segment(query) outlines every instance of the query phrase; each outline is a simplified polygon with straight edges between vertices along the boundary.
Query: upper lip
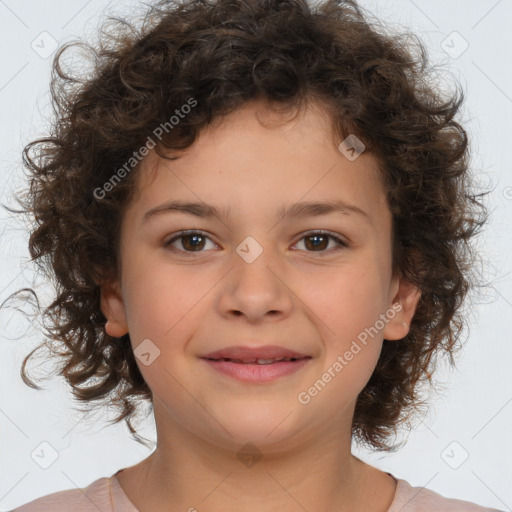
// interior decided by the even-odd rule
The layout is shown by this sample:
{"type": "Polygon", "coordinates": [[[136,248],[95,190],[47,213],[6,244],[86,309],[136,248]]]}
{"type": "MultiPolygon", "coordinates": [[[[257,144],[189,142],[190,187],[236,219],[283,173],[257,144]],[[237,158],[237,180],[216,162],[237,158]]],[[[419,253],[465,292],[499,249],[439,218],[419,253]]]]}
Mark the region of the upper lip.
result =
{"type": "Polygon", "coordinates": [[[254,348],[246,346],[230,346],[201,356],[202,358],[215,359],[238,359],[242,360],[247,359],[270,359],[293,358],[299,359],[311,356],[282,347],[273,345],[268,345],[266,346],[256,347],[254,348]]]}

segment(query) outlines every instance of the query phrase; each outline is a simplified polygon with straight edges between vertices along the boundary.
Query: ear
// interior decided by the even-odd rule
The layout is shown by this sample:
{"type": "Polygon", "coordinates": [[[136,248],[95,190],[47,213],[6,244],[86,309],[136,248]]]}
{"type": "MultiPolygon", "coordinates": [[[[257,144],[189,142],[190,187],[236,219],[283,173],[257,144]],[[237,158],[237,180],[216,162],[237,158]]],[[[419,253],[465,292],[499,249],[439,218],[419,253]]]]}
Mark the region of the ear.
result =
{"type": "Polygon", "coordinates": [[[415,311],[421,295],[421,291],[403,277],[395,277],[393,285],[392,300],[388,307],[395,311],[395,315],[392,319],[390,314],[389,319],[383,331],[383,338],[389,340],[398,340],[402,339],[408,334],[415,311]]]}
{"type": "Polygon", "coordinates": [[[113,337],[120,337],[128,333],[128,328],[126,320],[125,309],[120,286],[118,280],[106,282],[100,286],[101,294],[100,304],[101,310],[107,319],[105,326],[105,330],[107,334],[113,337]]]}

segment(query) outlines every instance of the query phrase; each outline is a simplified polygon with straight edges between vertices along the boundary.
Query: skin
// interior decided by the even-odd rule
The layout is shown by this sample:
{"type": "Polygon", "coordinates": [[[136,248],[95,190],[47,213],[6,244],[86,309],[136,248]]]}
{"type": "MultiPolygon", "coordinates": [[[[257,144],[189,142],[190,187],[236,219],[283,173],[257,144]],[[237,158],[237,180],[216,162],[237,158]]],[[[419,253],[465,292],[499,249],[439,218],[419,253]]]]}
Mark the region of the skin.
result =
{"type": "Polygon", "coordinates": [[[129,332],[133,350],[146,338],[161,351],[148,366],[136,361],[153,394],[158,443],[150,457],[118,474],[117,479],[129,499],[140,511],[188,510],[269,512],[290,511],[386,512],[392,501],[397,484],[388,474],[366,464],[351,454],[351,426],[356,400],[375,368],[383,343],[398,342],[406,335],[421,292],[391,271],[391,216],[376,159],[364,152],[352,162],[340,151],[325,113],[313,103],[293,120],[269,112],[263,102],[254,100],[202,132],[195,143],[170,162],[150,151],[137,171],[137,193],[124,214],[121,230],[121,278],[102,286],[101,302],[109,335],[121,336],[129,332]],[[220,348],[244,344],[254,346],[276,344],[313,356],[302,370],[269,383],[243,383],[212,370],[199,356],[220,348]],[[365,329],[396,303],[403,307],[359,352],[306,406],[298,402],[298,394],[309,389],[365,329]],[[330,213],[326,215],[278,220],[279,207],[301,201],[341,200],[363,209],[368,215],[330,213]],[[144,212],[170,200],[200,201],[231,210],[231,217],[202,218],[184,213],[164,213],[143,224],[144,212]],[[264,250],[251,264],[241,258],[235,249],[250,235],[264,250]],[[248,442],[256,446],[263,458],[250,467],[240,462],[236,453],[248,442]],[[349,244],[344,248],[328,237],[318,250],[305,233],[325,229],[349,244]],[[186,228],[204,231],[198,253],[190,239],[176,238],[171,246],[164,246],[186,228]]]}

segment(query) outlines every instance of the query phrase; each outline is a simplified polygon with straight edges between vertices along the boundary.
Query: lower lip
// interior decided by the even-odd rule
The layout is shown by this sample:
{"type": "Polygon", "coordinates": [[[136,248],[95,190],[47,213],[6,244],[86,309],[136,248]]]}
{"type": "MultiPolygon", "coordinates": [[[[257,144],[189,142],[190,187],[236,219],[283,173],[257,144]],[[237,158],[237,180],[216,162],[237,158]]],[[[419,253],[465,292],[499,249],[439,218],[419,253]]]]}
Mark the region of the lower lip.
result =
{"type": "Polygon", "coordinates": [[[245,382],[263,383],[272,381],[280,377],[296,372],[305,366],[312,358],[306,358],[294,361],[285,361],[272,363],[267,365],[238,363],[226,361],[218,361],[202,358],[211,367],[219,372],[245,382]]]}

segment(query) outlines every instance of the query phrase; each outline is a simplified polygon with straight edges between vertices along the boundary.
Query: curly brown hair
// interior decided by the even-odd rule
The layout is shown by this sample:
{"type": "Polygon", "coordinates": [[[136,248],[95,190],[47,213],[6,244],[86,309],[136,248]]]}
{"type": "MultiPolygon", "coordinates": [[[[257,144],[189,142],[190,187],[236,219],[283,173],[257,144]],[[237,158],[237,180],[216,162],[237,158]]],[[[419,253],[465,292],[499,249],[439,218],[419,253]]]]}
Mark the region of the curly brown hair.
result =
{"type": "Polygon", "coordinates": [[[137,366],[128,334],[116,339],[104,331],[106,319],[100,308],[100,283],[120,277],[119,230],[124,210],[133,196],[137,166],[105,194],[94,193],[148,141],[149,134],[192,97],[198,104],[172,128],[164,131],[158,145],[181,150],[191,145],[204,128],[252,99],[263,98],[271,105],[300,110],[313,100],[323,105],[340,140],[354,133],[380,163],[393,220],[393,269],[422,292],[408,335],[400,342],[385,341],[374,373],[358,397],[352,427],[353,437],[376,450],[395,450],[389,443],[390,435],[425,403],[420,398],[420,384],[431,380],[439,353],[449,354],[451,364],[464,323],[463,300],[475,283],[475,249],[468,243],[488,219],[481,193],[474,193],[469,171],[469,144],[466,132],[455,119],[464,98],[460,85],[444,94],[434,78],[423,43],[412,33],[391,33],[353,1],[330,0],[311,6],[304,0],[167,0],[156,3],[146,12],[138,29],[134,21],[109,17],[96,46],[80,41],[68,42],[57,51],[52,64],[51,94],[55,113],[50,136],[30,142],[23,150],[23,164],[29,172],[30,187],[19,200],[24,212],[35,217],[28,245],[33,261],[56,284],[56,298],[43,312],[48,322],[45,341],[24,358],[21,374],[26,385],[40,389],[26,374],[26,363],[35,351],[46,345],[63,349],[56,355],[61,363],[58,374],[66,379],[79,403],[102,400],[120,408],[114,422],[125,420],[136,440],[140,439],[129,420],[137,410],[136,398],[152,401],[152,393],[137,366]],[[63,53],[72,46],[88,50],[94,61],[88,77],[74,77],[60,64],[63,53]]]}

